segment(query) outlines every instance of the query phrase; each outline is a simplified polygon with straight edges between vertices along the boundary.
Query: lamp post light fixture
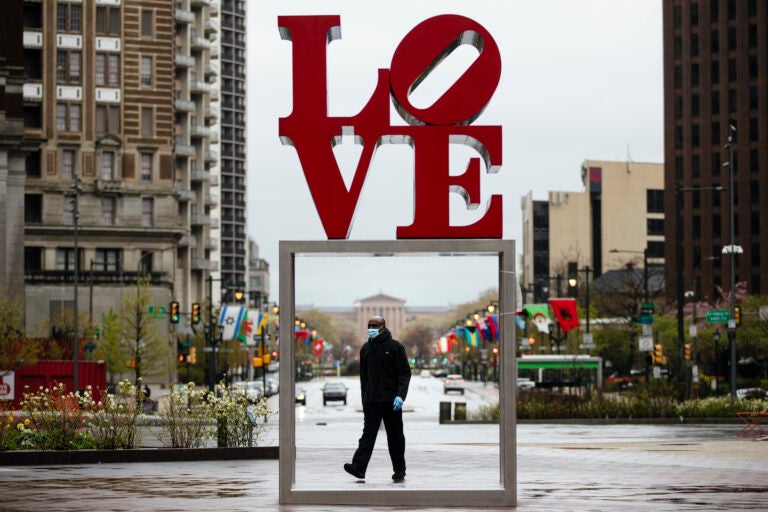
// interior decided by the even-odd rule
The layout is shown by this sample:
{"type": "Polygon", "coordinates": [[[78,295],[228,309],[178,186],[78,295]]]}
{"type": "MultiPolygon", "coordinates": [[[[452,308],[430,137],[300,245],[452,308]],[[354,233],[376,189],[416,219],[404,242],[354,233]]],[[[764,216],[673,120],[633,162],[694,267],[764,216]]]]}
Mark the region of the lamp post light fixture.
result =
{"type": "Polygon", "coordinates": [[[586,333],[590,335],[590,304],[589,281],[590,272],[591,274],[595,271],[588,265],[581,269],[575,269],[575,275],[569,276],[568,283],[571,288],[575,287],[579,284],[578,277],[578,272],[583,272],[585,275],[585,304],[586,326],[586,333]]]}
{"type": "Polygon", "coordinates": [[[73,391],[77,393],[79,386],[78,377],[79,341],[79,327],[78,323],[79,319],[78,311],[79,307],[78,300],[79,268],[79,247],[78,243],[79,231],[79,227],[78,223],[79,219],[79,193],[83,191],[80,185],[81,181],[76,170],[74,173],[74,183],[69,189],[68,195],[73,195],[73,232],[74,254],[74,274],[73,297],[73,391]]]}
{"type": "Polygon", "coordinates": [[[733,123],[729,121],[729,128],[727,142],[724,147],[728,149],[728,161],[722,165],[729,167],[729,173],[729,246],[722,248],[722,254],[730,254],[729,262],[730,278],[730,318],[727,331],[729,341],[730,361],[730,391],[732,400],[736,400],[736,352],[735,343],[736,333],[735,310],[735,260],[736,254],[742,252],[741,247],[735,245],[734,240],[735,228],[734,205],[734,195],[735,191],[734,180],[734,137],[736,129],[733,123]]]}
{"type": "Polygon", "coordinates": [[[205,330],[208,344],[210,348],[208,385],[211,392],[215,388],[217,373],[217,361],[216,355],[217,347],[221,342],[221,329],[218,337],[215,333],[213,315],[213,281],[221,282],[226,288],[228,281],[224,278],[213,278],[211,274],[207,277],[208,287],[208,324],[205,330]]]}

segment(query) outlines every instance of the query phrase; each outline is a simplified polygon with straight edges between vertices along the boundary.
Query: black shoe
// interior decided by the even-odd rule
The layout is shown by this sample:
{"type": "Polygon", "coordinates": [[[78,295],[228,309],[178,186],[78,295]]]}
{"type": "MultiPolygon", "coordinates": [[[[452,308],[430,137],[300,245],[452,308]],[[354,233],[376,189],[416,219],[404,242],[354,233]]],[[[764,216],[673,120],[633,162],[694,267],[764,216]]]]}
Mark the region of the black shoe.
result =
{"type": "Polygon", "coordinates": [[[405,480],[405,472],[395,472],[392,476],[392,480],[396,482],[401,482],[405,480]]]}
{"type": "Polygon", "coordinates": [[[365,476],[364,472],[359,471],[356,467],[349,463],[345,463],[343,467],[346,472],[357,478],[361,480],[365,480],[365,476]]]}

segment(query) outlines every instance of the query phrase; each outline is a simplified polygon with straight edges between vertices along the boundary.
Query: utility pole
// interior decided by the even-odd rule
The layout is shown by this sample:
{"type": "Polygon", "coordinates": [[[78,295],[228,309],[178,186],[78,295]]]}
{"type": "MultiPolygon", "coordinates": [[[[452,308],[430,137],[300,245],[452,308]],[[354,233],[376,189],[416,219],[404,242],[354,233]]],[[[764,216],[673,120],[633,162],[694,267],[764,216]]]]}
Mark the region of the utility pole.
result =
{"type": "Polygon", "coordinates": [[[732,400],[736,400],[736,352],[735,341],[736,335],[735,312],[735,266],[736,248],[734,242],[735,224],[734,211],[734,136],[736,129],[732,123],[729,123],[729,130],[727,146],[729,151],[728,163],[729,171],[729,195],[730,239],[729,245],[730,259],[730,319],[728,323],[728,334],[730,354],[730,391],[732,400]]]}
{"type": "Polygon", "coordinates": [[[73,202],[74,252],[74,279],[73,318],[73,391],[77,392],[79,388],[78,376],[79,336],[78,314],[79,306],[78,302],[79,264],[79,248],[78,241],[79,231],[78,227],[79,213],[79,206],[78,201],[80,189],[80,179],[76,170],[74,176],[75,183],[70,189],[74,197],[73,202]]]}

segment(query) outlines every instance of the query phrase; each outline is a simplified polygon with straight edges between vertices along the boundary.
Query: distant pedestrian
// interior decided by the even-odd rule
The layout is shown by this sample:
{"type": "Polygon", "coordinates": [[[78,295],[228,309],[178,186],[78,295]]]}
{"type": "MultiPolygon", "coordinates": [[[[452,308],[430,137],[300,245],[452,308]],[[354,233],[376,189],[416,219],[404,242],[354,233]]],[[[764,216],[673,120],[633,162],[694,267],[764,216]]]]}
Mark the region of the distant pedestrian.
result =
{"type": "Polygon", "coordinates": [[[394,473],[391,478],[397,482],[404,480],[406,472],[405,457],[405,437],[403,432],[402,407],[407,395],[411,373],[404,346],[392,337],[382,316],[372,316],[368,322],[368,339],[360,351],[360,374],[364,421],[363,432],[351,463],[344,464],[345,471],[359,479],[364,479],[367,467],[372,454],[380,425],[383,420],[385,426],[389,451],[394,473]]]}

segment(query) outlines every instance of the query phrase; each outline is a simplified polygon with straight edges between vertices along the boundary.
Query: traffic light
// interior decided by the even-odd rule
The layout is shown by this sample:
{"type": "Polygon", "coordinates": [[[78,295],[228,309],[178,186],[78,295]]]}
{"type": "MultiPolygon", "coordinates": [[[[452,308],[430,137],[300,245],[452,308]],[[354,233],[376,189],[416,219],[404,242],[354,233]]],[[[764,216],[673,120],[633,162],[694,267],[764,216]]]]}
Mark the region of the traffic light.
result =
{"type": "Polygon", "coordinates": [[[687,362],[691,360],[691,345],[692,344],[688,343],[684,345],[684,358],[687,362]]]}
{"type": "Polygon", "coordinates": [[[179,363],[185,363],[188,359],[188,353],[187,348],[181,340],[182,339],[177,339],[177,359],[179,363]]]}
{"type": "Polygon", "coordinates": [[[741,322],[741,307],[739,306],[735,306],[734,309],[734,318],[735,324],[736,326],[740,326],[741,322]]]}
{"type": "Polygon", "coordinates": [[[179,323],[180,316],[179,313],[179,302],[175,301],[174,301],[170,303],[170,321],[175,324],[179,323]]]}
{"type": "Polygon", "coordinates": [[[200,315],[200,304],[198,303],[193,303],[192,306],[191,316],[191,320],[192,324],[196,324],[200,323],[201,320],[200,315]]]}
{"type": "Polygon", "coordinates": [[[189,350],[189,354],[187,358],[186,362],[190,364],[196,364],[196,348],[192,346],[189,350]]]}
{"type": "Polygon", "coordinates": [[[663,346],[660,344],[656,344],[654,347],[654,351],[653,356],[655,365],[656,364],[663,364],[664,359],[663,352],[663,346]]]}
{"type": "Polygon", "coordinates": [[[272,354],[272,358],[274,361],[278,361],[279,360],[278,353],[277,351],[273,351],[272,354]]]}

